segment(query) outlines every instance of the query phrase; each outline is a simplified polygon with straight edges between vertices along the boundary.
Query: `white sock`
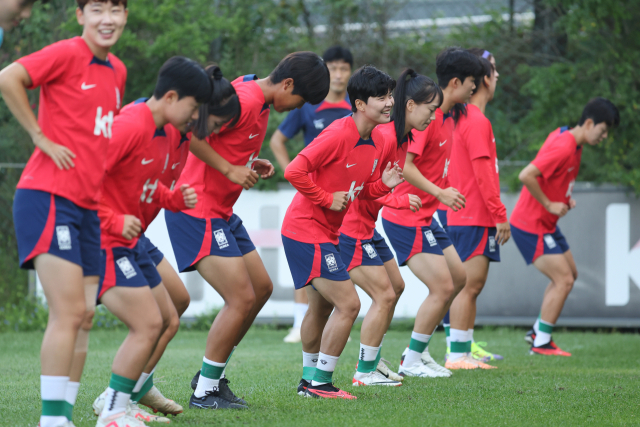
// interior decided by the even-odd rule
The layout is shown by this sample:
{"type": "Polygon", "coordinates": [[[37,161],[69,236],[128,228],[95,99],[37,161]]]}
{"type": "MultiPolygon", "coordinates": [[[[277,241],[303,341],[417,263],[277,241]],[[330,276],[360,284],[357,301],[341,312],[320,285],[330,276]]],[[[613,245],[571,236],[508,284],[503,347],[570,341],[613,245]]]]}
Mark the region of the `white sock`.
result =
{"type": "MultiPolygon", "coordinates": [[[[212,391],[218,389],[220,379],[214,379],[205,377],[202,375],[200,375],[196,389],[194,393],[195,397],[199,398],[205,396],[206,391],[212,391]]],[[[209,365],[222,368],[224,369],[226,363],[221,363],[215,362],[203,357],[203,362],[209,365]]]]}
{"type": "MultiPolygon", "coordinates": [[[[450,342],[451,346],[454,346],[454,343],[464,343],[468,342],[468,330],[461,330],[450,328],[450,342]]],[[[452,350],[456,349],[450,347],[451,351],[449,357],[450,360],[455,360],[461,357],[465,356],[466,352],[455,352],[452,350]]]]}
{"type": "Polygon", "coordinates": [[[374,361],[376,358],[380,347],[374,347],[365,345],[361,343],[360,344],[359,360],[364,361],[374,361]]]}
{"type": "Polygon", "coordinates": [[[540,318],[538,318],[534,324],[533,327],[534,332],[537,334],[538,332],[540,318]]]}
{"type": "Polygon", "coordinates": [[[105,398],[105,405],[99,418],[107,418],[114,415],[126,412],[127,406],[129,402],[131,395],[126,393],[120,392],[108,387],[107,390],[107,394],[105,398]]]}
{"type": "Polygon", "coordinates": [[[468,332],[468,341],[474,342],[473,335],[474,331],[473,327],[472,329],[468,329],[467,334],[468,332]]]}
{"type": "MultiPolygon", "coordinates": [[[[319,370],[327,372],[333,372],[338,362],[339,356],[333,356],[327,355],[321,352],[320,352],[318,357],[318,361],[316,367],[319,370]]],[[[327,383],[322,382],[318,382],[312,379],[312,386],[316,386],[321,385],[327,383]]]]}
{"type": "Polygon", "coordinates": [[[319,356],[319,353],[307,353],[303,351],[302,353],[303,357],[303,367],[311,367],[315,368],[317,364],[319,356]]]}
{"type": "MultiPolygon", "coordinates": [[[[538,329],[538,331],[536,331],[536,336],[533,344],[536,348],[537,347],[547,344],[551,341],[551,333],[547,332],[544,332],[538,329]]],[[[543,325],[553,328],[554,324],[549,323],[551,322],[546,322],[542,320],[539,320],[538,326],[543,325]]]]}
{"type": "Polygon", "coordinates": [[[80,383],[78,382],[73,382],[69,381],[67,384],[65,395],[65,399],[69,404],[74,405],[76,401],[79,389],[80,383]]]}
{"type": "Polygon", "coordinates": [[[135,386],[134,385],[133,393],[135,393],[139,392],[144,384],[151,374],[152,373],[145,373],[143,372],[140,377],[135,386]]]}
{"type": "MultiPolygon", "coordinates": [[[[51,376],[41,375],[41,397],[43,401],[65,401],[67,385],[69,381],[69,376],[51,376]]],[[[41,427],[56,427],[67,422],[67,418],[63,415],[58,416],[41,416],[40,421],[41,427]]]]}
{"type": "Polygon", "coordinates": [[[403,362],[403,366],[408,367],[421,362],[422,351],[427,348],[429,340],[431,335],[416,333],[418,332],[413,331],[411,335],[411,339],[412,343],[409,348],[403,362]],[[420,348],[412,349],[413,343],[416,342],[420,348]]]}
{"type": "Polygon", "coordinates": [[[308,304],[298,303],[294,303],[294,322],[293,327],[296,328],[300,328],[303,320],[308,309],[308,304]]]}

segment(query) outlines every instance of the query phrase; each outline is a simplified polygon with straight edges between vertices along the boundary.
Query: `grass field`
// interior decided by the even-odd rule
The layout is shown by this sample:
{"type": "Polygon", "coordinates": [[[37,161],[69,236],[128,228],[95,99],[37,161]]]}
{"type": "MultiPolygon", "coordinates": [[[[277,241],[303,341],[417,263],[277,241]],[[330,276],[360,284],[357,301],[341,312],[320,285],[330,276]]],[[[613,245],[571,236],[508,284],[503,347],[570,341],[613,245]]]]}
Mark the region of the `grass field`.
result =
{"type": "MultiPolygon", "coordinates": [[[[306,399],[296,395],[295,390],[301,374],[301,346],[281,343],[286,331],[252,329],[234,354],[227,372],[233,390],[249,402],[250,411],[214,411],[188,410],[172,420],[172,425],[198,426],[202,425],[329,426],[381,425],[390,426],[471,426],[522,425],[527,426],[640,425],[640,335],[569,332],[554,334],[554,339],[566,350],[574,353],[572,358],[529,357],[522,330],[500,328],[476,331],[476,340],[489,342],[489,349],[505,355],[497,370],[456,372],[451,378],[427,379],[408,378],[400,388],[357,388],[350,386],[358,351],[358,333],[354,332],[334,375],[335,384],[359,396],[357,401],[346,401],[306,399]]],[[[42,335],[38,333],[0,333],[0,426],[36,426],[39,418],[39,348],[42,335]]],[[[206,332],[180,332],[169,347],[156,372],[156,384],[163,393],[186,407],[191,393],[189,382],[201,364],[206,332]]],[[[96,425],[90,403],[108,384],[111,362],[125,332],[94,331],[91,337],[91,349],[74,414],[74,424],[79,427],[96,425]]],[[[388,332],[382,356],[398,363],[400,354],[408,342],[409,332],[388,332]]],[[[432,354],[440,361],[444,351],[444,334],[437,333],[430,346],[432,354]]]]}

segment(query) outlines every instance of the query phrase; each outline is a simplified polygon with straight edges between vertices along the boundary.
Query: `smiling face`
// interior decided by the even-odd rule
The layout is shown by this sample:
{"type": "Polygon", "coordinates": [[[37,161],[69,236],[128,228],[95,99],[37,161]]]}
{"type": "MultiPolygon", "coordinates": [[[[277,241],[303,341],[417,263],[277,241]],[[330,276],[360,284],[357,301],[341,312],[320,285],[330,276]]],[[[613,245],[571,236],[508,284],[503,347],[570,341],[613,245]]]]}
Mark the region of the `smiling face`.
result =
{"type": "Polygon", "coordinates": [[[33,1],[27,0],[4,0],[0,2],[0,26],[4,31],[8,31],[19,25],[19,24],[22,19],[26,19],[30,17],[33,4],[33,1]]]}
{"type": "Polygon", "coordinates": [[[428,103],[417,104],[411,99],[407,102],[405,119],[410,128],[419,131],[424,131],[435,117],[435,112],[437,109],[440,101],[437,96],[435,99],[428,103]]]}
{"type": "Polygon", "coordinates": [[[394,104],[394,100],[391,90],[385,95],[374,97],[369,97],[366,103],[358,98],[355,102],[357,110],[362,113],[371,121],[380,124],[389,123],[390,120],[391,110],[394,104]]]}
{"type": "Polygon", "coordinates": [[[87,43],[92,50],[107,51],[117,42],[121,35],[127,21],[128,11],[123,4],[114,5],[111,1],[106,2],[92,1],[85,5],[84,9],[76,9],[77,22],[84,27],[82,37],[87,43]]]}

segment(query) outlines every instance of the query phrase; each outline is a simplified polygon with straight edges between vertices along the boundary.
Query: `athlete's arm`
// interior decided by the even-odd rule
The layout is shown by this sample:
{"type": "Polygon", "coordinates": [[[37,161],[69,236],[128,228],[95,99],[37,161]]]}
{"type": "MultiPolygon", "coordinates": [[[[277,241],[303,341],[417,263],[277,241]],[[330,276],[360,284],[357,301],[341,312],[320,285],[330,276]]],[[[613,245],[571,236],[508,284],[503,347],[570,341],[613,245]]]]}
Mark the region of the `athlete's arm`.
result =
{"type": "Polygon", "coordinates": [[[258,174],[245,166],[241,166],[233,165],[221,156],[205,141],[192,136],[190,146],[190,151],[198,158],[209,166],[217,170],[234,183],[240,185],[247,190],[253,187],[256,183],[258,179],[258,174]]]}
{"type": "Polygon", "coordinates": [[[550,200],[542,190],[537,179],[537,177],[542,175],[541,171],[532,162],[519,173],[519,179],[527,188],[533,197],[550,213],[559,217],[563,217],[568,212],[569,206],[561,202],[551,202],[550,200]]]}
{"type": "Polygon", "coordinates": [[[489,157],[478,157],[471,160],[475,178],[483,198],[488,209],[496,224],[497,231],[496,240],[499,244],[504,244],[509,240],[511,233],[509,224],[507,220],[506,208],[500,199],[500,189],[496,187],[493,175],[495,172],[495,166],[489,157]]]}
{"type": "Polygon", "coordinates": [[[284,171],[288,165],[291,161],[285,144],[289,139],[279,130],[281,129],[276,129],[272,136],[270,140],[270,147],[275,157],[277,162],[284,171]]]}
{"type": "Polygon", "coordinates": [[[398,196],[393,193],[391,193],[376,200],[384,206],[396,209],[411,209],[412,212],[416,212],[422,207],[422,203],[419,197],[413,194],[409,194],[398,196]]]}
{"type": "Polygon", "coordinates": [[[347,192],[342,191],[336,192],[332,194],[327,192],[318,186],[309,178],[310,168],[308,159],[303,155],[298,155],[286,168],[284,176],[300,193],[306,197],[313,203],[335,211],[341,211],[345,209],[348,201],[347,192]]]}
{"type": "Polygon", "coordinates": [[[185,209],[193,209],[197,202],[197,195],[194,189],[187,184],[183,184],[177,189],[171,190],[163,184],[159,182],[158,185],[157,192],[159,196],[158,201],[160,206],[173,212],[178,212],[185,209]]]}
{"type": "Polygon", "coordinates": [[[43,133],[38,123],[34,113],[29,104],[26,89],[32,85],[32,81],[25,67],[19,63],[13,63],[0,72],[0,91],[7,105],[14,116],[30,136],[35,146],[41,150],[51,158],[59,169],[69,169],[75,166],[73,160],[76,157],[74,153],[66,147],[55,143],[49,140],[43,133]]]}
{"type": "Polygon", "coordinates": [[[423,175],[415,165],[414,160],[417,154],[411,153],[407,153],[405,165],[403,172],[405,180],[415,187],[433,196],[442,203],[456,211],[465,207],[466,205],[466,199],[457,189],[450,187],[446,189],[442,189],[430,181],[423,175]]]}

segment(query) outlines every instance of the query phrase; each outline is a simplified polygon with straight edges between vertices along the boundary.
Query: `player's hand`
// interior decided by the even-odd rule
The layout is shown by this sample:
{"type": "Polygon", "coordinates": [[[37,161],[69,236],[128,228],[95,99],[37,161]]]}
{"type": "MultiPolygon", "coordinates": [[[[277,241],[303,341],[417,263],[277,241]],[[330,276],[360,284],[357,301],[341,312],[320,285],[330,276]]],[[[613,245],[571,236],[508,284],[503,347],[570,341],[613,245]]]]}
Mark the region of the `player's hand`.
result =
{"type": "Polygon", "coordinates": [[[234,183],[242,186],[246,190],[250,189],[255,185],[258,180],[259,176],[257,172],[250,169],[245,166],[232,165],[226,175],[227,178],[234,183]]]}
{"type": "Polygon", "coordinates": [[[569,207],[567,204],[560,202],[550,202],[546,208],[548,212],[559,217],[562,217],[568,213],[569,207]]]}
{"type": "Polygon", "coordinates": [[[575,199],[571,198],[569,202],[569,210],[570,210],[575,208],[577,204],[575,199]]]}
{"type": "Polygon", "coordinates": [[[403,175],[402,169],[397,165],[392,166],[392,162],[388,162],[387,166],[383,172],[381,177],[382,181],[385,185],[391,189],[395,188],[398,185],[405,181],[403,175]]]}
{"type": "Polygon", "coordinates": [[[259,174],[261,179],[267,179],[271,177],[275,174],[275,169],[269,160],[263,159],[255,159],[253,163],[253,170],[259,174]]]}
{"type": "Polygon", "coordinates": [[[184,184],[179,188],[183,195],[185,207],[189,209],[193,209],[197,203],[197,195],[196,191],[187,184],[184,184]]]}
{"type": "Polygon", "coordinates": [[[466,206],[466,198],[456,189],[450,186],[449,188],[441,190],[437,198],[440,202],[451,208],[454,211],[458,211],[466,206]]]}
{"type": "Polygon", "coordinates": [[[35,145],[51,158],[57,167],[61,170],[67,170],[76,166],[73,160],[76,156],[73,152],[66,147],[55,143],[50,140],[43,135],[33,140],[35,145]]]}
{"type": "Polygon", "coordinates": [[[142,230],[141,221],[136,217],[132,215],[124,215],[124,219],[122,235],[125,239],[130,240],[138,236],[142,230]]]}
{"type": "Polygon", "coordinates": [[[329,208],[333,211],[339,212],[343,211],[346,207],[348,202],[348,193],[343,191],[340,191],[333,193],[333,199],[332,204],[329,208]]]}
{"type": "Polygon", "coordinates": [[[412,194],[408,194],[409,200],[410,208],[412,212],[416,212],[422,207],[422,203],[420,198],[417,196],[412,194]]]}
{"type": "Polygon", "coordinates": [[[500,223],[496,225],[497,230],[496,237],[496,241],[497,241],[499,245],[503,245],[510,239],[511,235],[510,225],[509,222],[503,222],[505,223],[500,223]]]}

